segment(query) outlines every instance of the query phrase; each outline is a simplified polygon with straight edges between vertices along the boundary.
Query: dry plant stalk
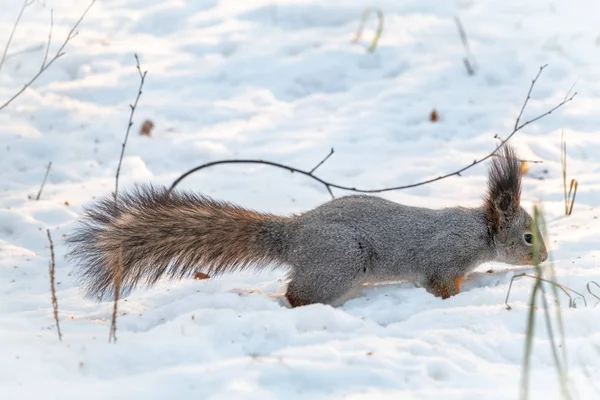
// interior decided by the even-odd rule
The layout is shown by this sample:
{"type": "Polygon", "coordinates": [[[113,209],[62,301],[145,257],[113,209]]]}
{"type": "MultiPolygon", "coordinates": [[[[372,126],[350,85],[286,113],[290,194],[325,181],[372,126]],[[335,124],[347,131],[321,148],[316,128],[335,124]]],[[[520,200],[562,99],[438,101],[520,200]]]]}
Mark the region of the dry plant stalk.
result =
{"type": "Polygon", "coordinates": [[[123,251],[122,246],[119,253],[119,257],[116,263],[113,264],[113,269],[112,273],[113,275],[114,293],[113,310],[111,320],[111,324],[109,336],[109,343],[116,343],[117,339],[116,333],[117,331],[118,302],[120,297],[120,293],[123,271],[123,251]]]}
{"type": "Polygon", "coordinates": [[[36,197],[36,201],[38,201],[40,198],[44,187],[46,182],[49,175],[50,170],[52,165],[52,162],[49,162],[48,166],[47,166],[45,175],[42,182],[39,190],[36,197]]]}
{"type": "Polygon", "coordinates": [[[567,155],[566,142],[564,139],[564,131],[561,134],[561,161],[563,184],[564,195],[565,211],[565,215],[570,216],[572,213],[575,201],[577,191],[578,187],[578,181],[575,179],[571,179],[569,186],[569,190],[567,192],[567,155]]]}
{"type": "Polygon", "coordinates": [[[474,68],[475,61],[470,49],[468,42],[468,38],[461,21],[459,17],[455,15],[455,22],[457,26],[462,43],[465,50],[466,55],[463,59],[464,64],[469,76],[475,75],[475,66],[474,68]],[[473,59],[473,66],[469,60],[468,59],[473,59]]]}
{"type": "Polygon", "coordinates": [[[505,305],[507,310],[511,310],[512,308],[508,303],[509,298],[514,280],[521,277],[526,277],[534,279],[538,279],[543,282],[547,283],[561,290],[569,299],[569,308],[576,308],[576,301],[579,296],[583,301],[585,306],[587,306],[587,301],[584,295],[580,293],[569,287],[563,285],[551,280],[542,278],[536,275],[532,275],[527,273],[521,273],[513,276],[511,279],[505,300],[505,305]],[[572,298],[574,297],[568,292],[574,292],[578,297],[572,298]]]}
{"type": "Polygon", "coordinates": [[[60,341],[62,341],[62,334],[60,328],[58,314],[58,305],[55,286],[55,259],[53,242],[51,236],[50,230],[48,229],[46,230],[50,248],[51,259],[49,265],[49,271],[51,291],[51,295],[53,310],[53,314],[56,325],[58,336],[60,341]]]}
{"type": "MultiPolygon", "coordinates": [[[[133,124],[133,117],[138,103],[141,96],[144,83],[147,71],[142,72],[140,66],[139,58],[137,54],[134,54],[136,62],[136,66],[140,79],[140,83],[136,98],[133,104],[130,104],[130,114],[125,136],[122,146],[118,165],[115,178],[115,190],[114,194],[115,208],[118,207],[118,192],[120,171],[125,150],[130,131],[133,124]]],[[[113,282],[114,286],[114,296],[113,311],[111,321],[111,327],[109,335],[109,343],[111,342],[116,343],[117,339],[116,335],[117,327],[118,303],[119,299],[124,266],[123,263],[123,250],[121,247],[119,255],[119,258],[116,263],[112,265],[113,282]]]]}

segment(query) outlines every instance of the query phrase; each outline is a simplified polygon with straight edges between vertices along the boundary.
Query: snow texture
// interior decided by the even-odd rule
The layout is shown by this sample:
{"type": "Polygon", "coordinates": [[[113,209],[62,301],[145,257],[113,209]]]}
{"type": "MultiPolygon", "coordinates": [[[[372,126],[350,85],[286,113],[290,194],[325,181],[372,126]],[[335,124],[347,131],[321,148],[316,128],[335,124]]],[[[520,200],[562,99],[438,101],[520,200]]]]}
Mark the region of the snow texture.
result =
{"type": "MultiPolygon", "coordinates": [[[[73,267],[65,260],[64,240],[84,206],[111,191],[129,113],[139,82],[133,53],[138,53],[147,77],[121,171],[121,189],[142,181],[166,185],[195,165],[226,158],[260,158],[310,170],[334,147],[336,152],[318,171],[319,177],[364,189],[412,183],[453,171],[487,154],[511,131],[530,84],[541,65],[548,64],[536,86],[522,120],[533,118],[560,102],[575,82],[576,100],[516,134],[512,141],[523,158],[544,162],[531,165],[524,179],[522,201],[530,211],[537,200],[543,202],[558,281],[586,295],[588,307],[567,308],[567,297],[561,294],[571,386],[579,399],[600,399],[600,307],[586,289],[588,281],[600,282],[600,80],[597,73],[600,62],[600,2],[541,0],[372,1],[260,0],[98,0],[62,57],[0,115],[0,399],[511,399],[518,398],[531,279],[515,279],[508,311],[503,304],[512,275],[533,269],[488,263],[469,276],[461,294],[443,301],[406,282],[366,288],[338,309],[317,304],[290,310],[278,295],[284,293],[283,272],[232,275],[213,280],[162,282],[152,290],[138,289],[120,303],[116,345],[107,343],[113,303],[84,300],[71,275],[73,267]],[[563,131],[568,145],[568,175],[580,181],[573,215],[565,218],[560,158],[560,138],[563,131]],[[383,34],[374,53],[366,51],[377,24],[372,16],[359,43],[350,43],[364,8],[378,6],[386,16],[383,34]],[[57,339],[49,291],[47,227],[53,233],[56,255],[56,284],[63,341],[57,339]],[[476,74],[469,77],[463,63],[464,51],[453,16],[460,15],[476,64],[476,74]],[[34,200],[49,161],[53,167],[39,202],[34,200]],[[156,124],[150,137],[137,134],[146,118],[156,124]],[[428,116],[436,108],[440,120],[432,124],[428,116]]],[[[301,212],[329,200],[326,189],[309,178],[264,166],[218,166],[191,176],[180,187],[263,211],[286,214],[301,212]]],[[[0,74],[0,104],[16,92],[40,67],[50,24],[50,8],[54,9],[53,53],[87,4],[84,0],[37,0],[26,9],[0,74]]],[[[380,196],[402,203],[437,208],[454,205],[478,206],[485,192],[486,164],[480,164],[458,176],[409,190],[386,192],[380,196]]],[[[545,324],[539,308],[533,349],[531,394],[533,399],[559,399],[560,392],[545,324]]],[[[0,0],[0,40],[6,42],[22,1],[0,0]]]]}

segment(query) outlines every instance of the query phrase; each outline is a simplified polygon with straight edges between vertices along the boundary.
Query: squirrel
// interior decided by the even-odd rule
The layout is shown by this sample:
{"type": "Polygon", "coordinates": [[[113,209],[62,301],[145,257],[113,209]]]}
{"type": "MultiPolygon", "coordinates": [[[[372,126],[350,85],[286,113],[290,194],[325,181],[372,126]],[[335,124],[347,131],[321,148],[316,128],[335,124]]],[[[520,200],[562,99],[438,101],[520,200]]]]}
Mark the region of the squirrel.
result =
{"type": "Polygon", "coordinates": [[[521,178],[520,162],[512,146],[505,145],[492,158],[489,168],[487,193],[481,206],[473,208],[457,207],[431,209],[404,205],[371,195],[349,195],[334,199],[299,215],[283,216],[257,212],[200,195],[177,191],[169,193],[165,187],[138,185],[130,192],[107,197],[86,208],[73,234],[67,238],[70,259],[79,263],[77,273],[87,296],[114,295],[115,275],[117,270],[121,289],[128,291],[141,284],[152,286],[161,278],[182,279],[202,270],[212,276],[244,270],[287,267],[289,282],[285,295],[292,307],[321,303],[336,306],[342,304],[363,284],[407,280],[422,286],[430,293],[443,299],[458,294],[466,275],[484,262],[496,261],[514,265],[532,265],[546,260],[548,256],[545,244],[530,214],[520,206],[521,178]]]}

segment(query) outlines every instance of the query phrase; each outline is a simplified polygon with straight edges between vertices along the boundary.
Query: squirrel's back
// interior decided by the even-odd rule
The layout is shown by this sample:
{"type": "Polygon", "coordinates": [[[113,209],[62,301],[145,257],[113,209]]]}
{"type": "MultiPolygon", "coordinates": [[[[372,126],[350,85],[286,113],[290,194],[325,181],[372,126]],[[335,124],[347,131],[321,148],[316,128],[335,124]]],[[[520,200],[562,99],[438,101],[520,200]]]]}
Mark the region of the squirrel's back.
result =
{"type": "Polygon", "coordinates": [[[434,209],[404,205],[378,197],[369,195],[352,195],[335,199],[301,215],[297,220],[298,229],[305,227],[319,226],[322,230],[321,234],[314,237],[315,241],[323,240],[332,226],[343,226],[349,235],[353,235],[376,256],[370,273],[375,280],[421,279],[421,271],[426,271],[432,266],[444,265],[451,269],[454,264],[468,270],[477,263],[486,261],[492,257],[492,239],[489,233],[485,210],[481,208],[471,208],[457,207],[434,209]]]}

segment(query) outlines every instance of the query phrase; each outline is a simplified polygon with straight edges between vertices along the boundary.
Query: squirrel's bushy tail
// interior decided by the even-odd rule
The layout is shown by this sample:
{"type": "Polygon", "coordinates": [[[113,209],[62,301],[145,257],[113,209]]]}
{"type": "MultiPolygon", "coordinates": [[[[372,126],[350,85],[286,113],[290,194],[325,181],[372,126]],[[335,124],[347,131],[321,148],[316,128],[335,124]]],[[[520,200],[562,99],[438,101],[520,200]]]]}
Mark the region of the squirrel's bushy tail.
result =
{"type": "Polygon", "coordinates": [[[139,284],[152,285],[162,278],[180,279],[201,271],[213,275],[255,267],[269,267],[285,263],[286,241],[286,224],[290,218],[255,212],[199,195],[174,192],[167,197],[167,189],[141,185],[130,192],[119,195],[116,202],[113,196],[104,198],[86,210],[74,233],[67,238],[71,258],[78,263],[77,272],[87,296],[101,296],[114,293],[114,275],[119,273],[121,290],[127,292],[139,284]]]}

